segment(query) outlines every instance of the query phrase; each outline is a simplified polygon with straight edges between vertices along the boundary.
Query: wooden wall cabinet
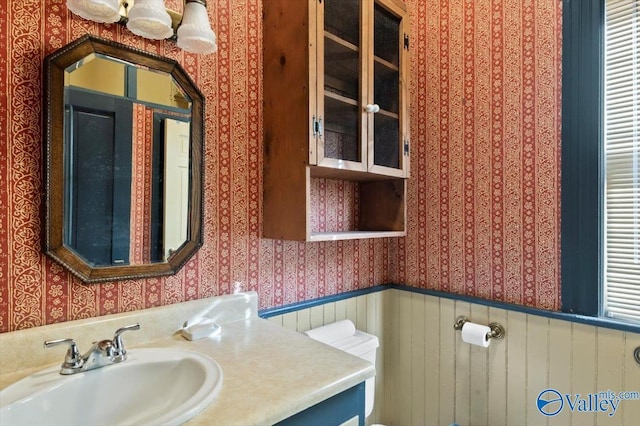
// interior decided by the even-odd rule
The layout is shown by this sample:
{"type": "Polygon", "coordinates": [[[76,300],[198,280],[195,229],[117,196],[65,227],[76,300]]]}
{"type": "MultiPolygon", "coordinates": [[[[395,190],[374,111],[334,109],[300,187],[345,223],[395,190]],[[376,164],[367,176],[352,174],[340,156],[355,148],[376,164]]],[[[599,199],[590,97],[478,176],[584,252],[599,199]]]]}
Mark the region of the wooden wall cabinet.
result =
{"type": "MultiPolygon", "coordinates": [[[[409,40],[405,5],[397,0],[304,0],[293,3],[289,0],[268,0],[264,5],[264,163],[263,233],[266,238],[309,241],[399,236],[405,235],[406,205],[406,180],[409,175],[408,72],[409,40]],[[352,221],[334,229],[317,229],[313,219],[314,189],[323,179],[343,182],[349,192],[353,194],[352,221]]],[[[321,200],[331,208],[332,200],[321,200]]]]}

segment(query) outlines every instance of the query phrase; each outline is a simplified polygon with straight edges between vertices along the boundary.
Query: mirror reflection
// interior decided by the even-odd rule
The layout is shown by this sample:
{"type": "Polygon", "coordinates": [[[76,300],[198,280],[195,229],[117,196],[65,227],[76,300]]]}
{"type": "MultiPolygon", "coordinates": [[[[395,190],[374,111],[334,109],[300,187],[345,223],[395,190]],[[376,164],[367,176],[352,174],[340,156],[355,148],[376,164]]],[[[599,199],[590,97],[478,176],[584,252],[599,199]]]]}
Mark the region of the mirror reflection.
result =
{"type": "Polygon", "coordinates": [[[202,244],[202,172],[203,99],[201,94],[180,66],[174,61],[91,36],[84,36],[45,58],[45,94],[47,105],[45,112],[46,196],[46,231],[45,252],[87,283],[116,279],[168,275],[177,272],[202,244]]]}
{"type": "Polygon", "coordinates": [[[169,74],[150,70],[100,54],[91,54],[67,68],[65,75],[65,140],[65,205],[68,215],[64,238],[66,244],[93,266],[136,265],[167,260],[186,240],[189,184],[189,138],[191,101],[169,74]]]}

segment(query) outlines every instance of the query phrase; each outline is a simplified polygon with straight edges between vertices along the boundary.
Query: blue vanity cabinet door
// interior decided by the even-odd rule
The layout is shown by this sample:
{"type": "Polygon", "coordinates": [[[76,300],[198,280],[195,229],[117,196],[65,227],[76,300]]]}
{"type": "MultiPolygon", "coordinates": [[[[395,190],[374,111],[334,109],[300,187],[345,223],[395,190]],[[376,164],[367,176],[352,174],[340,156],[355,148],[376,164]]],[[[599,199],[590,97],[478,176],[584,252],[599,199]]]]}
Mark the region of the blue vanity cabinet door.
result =
{"type": "Polygon", "coordinates": [[[280,426],[337,426],[357,416],[359,426],[365,426],[365,420],[364,412],[365,408],[365,383],[363,382],[355,386],[329,398],[276,424],[280,426]]]}

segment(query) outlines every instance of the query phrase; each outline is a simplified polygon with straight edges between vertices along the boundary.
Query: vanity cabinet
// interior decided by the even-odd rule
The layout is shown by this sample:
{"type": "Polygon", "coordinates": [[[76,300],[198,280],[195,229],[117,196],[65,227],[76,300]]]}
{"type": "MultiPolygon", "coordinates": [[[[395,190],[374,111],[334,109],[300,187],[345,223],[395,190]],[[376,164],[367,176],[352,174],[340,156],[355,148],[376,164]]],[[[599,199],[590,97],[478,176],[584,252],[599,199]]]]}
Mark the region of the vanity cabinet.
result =
{"type": "Polygon", "coordinates": [[[408,72],[409,39],[405,5],[397,0],[303,0],[294,5],[288,0],[269,0],[264,5],[264,177],[263,231],[266,238],[312,241],[397,236],[405,235],[406,200],[406,180],[409,175],[408,72]],[[346,220],[327,225],[318,209],[345,211],[346,220]],[[324,191],[328,187],[336,190],[324,191]]]}
{"type": "Polygon", "coordinates": [[[365,384],[364,382],[357,385],[319,403],[276,424],[275,426],[296,426],[300,425],[311,426],[326,426],[330,425],[341,426],[365,426],[365,384]]]}

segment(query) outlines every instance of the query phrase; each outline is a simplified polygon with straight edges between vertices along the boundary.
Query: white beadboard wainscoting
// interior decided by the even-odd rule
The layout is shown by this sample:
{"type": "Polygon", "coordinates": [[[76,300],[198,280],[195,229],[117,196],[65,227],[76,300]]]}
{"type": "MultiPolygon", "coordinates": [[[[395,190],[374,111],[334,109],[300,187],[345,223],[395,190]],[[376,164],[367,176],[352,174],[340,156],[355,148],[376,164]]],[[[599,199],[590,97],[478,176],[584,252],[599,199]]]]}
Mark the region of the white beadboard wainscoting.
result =
{"type": "Polygon", "coordinates": [[[600,392],[640,391],[640,367],[633,358],[633,350],[640,345],[640,334],[589,325],[415,292],[392,288],[274,316],[268,319],[299,332],[346,318],[351,319],[359,329],[377,335],[381,343],[378,353],[375,407],[367,423],[381,422],[389,426],[420,425],[449,425],[455,422],[461,426],[506,425],[640,425],[640,400],[621,401],[614,416],[605,413],[571,412],[567,402],[557,416],[545,417],[537,410],[536,401],[541,391],[551,388],[573,399],[600,392]],[[506,328],[506,338],[493,341],[488,349],[462,343],[460,332],[453,329],[454,320],[461,315],[467,316],[473,322],[484,324],[497,321],[506,328]]]}

